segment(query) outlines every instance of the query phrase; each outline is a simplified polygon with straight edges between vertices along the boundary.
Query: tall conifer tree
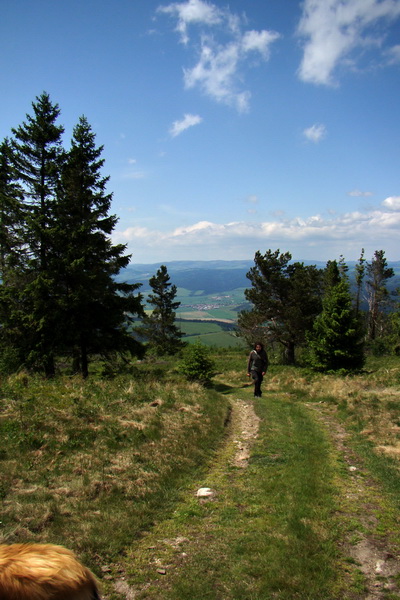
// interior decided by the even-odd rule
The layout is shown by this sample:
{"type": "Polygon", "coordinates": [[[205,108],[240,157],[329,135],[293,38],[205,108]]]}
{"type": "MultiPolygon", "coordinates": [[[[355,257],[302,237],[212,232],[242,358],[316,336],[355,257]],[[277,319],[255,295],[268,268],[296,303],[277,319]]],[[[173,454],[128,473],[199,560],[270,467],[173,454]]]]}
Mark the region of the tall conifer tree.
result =
{"type": "Polygon", "coordinates": [[[23,213],[22,206],[23,192],[21,187],[18,182],[15,168],[13,150],[7,137],[0,145],[0,278],[3,283],[7,282],[20,262],[23,255],[23,213]]]}
{"type": "Polygon", "coordinates": [[[25,252],[23,264],[19,265],[14,274],[14,285],[12,297],[8,296],[9,306],[2,306],[8,314],[8,326],[4,324],[5,330],[13,331],[14,345],[18,348],[21,360],[27,365],[43,368],[47,376],[53,376],[55,371],[54,360],[56,349],[56,336],[57,326],[55,306],[53,273],[49,271],[49,261],[53,250],[52,233],[57,186],[64,154],[62,142],[63,127],[56,123],[60,113],[58,106],[52,103],[48,94],[43,92],[32,105],[34,115],[26,115],[26,122],[13,130],[14,138],[12,143],[16,177],[23,191],[23,213],[24,221],[23,244],[25,252]]]}
{"type": "Polygon", "coordinates": [[[387,307],[389,294],[386,286],[387,280],[394,276],[394,270],[388,266],[384,250],[375,251],[371,264],[367,262],[366,269],[367,275],[366,284],[369,308],[368,321],[368,332],[370,340],[374,340],[383,329],[383,324],[385,308],[387,307]]]}
{"type": "Polygon", "coordinates": [[[353,370],[361,368],[364,363],[363,331],[354,309],[346,271],[341,268],[336,261],[329,261],[325,273],[325,289],[322,304],[322,311],[315,320],[312,332],[308,335],[312,358],[313,366],[321,370],[336,370],[340,369],[353,370]]]}
{"type": "Polygon", "coordinates": [[[24,193],[27,227],[27,242],[29,249],[31,265],[39,271],[45,271],[47,267],[47,261],[51,248],[51,229],[54,222],[54,207],[61,166],[65,155],[62,145],[62,136],[64,128],[56,123],[60,113],[58,105],[52,103],[48,94],[44,91],[32,104],[34,115],[26,115],[26,122],[12,130],[14,135],[13,143],[18,177],[24,189],[24,193]]]}
{"type": "Polygon", "coordinates": [[[22,353],[21,344],[25,344],[21,324],[21,311],[22,305],[20,294],[22,283],[20,275],[25,256],[24,249],[22,200],[23,196],[22,189],[18,182],[14,162],[14,157],[11,145],[7,137],[0,146],[0,321],[1,325],[0,336],[1,369],[11,370],[19,366],[22,353]]]}
{"type": "Polygon", "coordinates": [[[358,262],[355,266],[356,276],[355,281],[356,279],[356,299],[355,303],[356,315],[359,316],[361,304],[361,295],[363,287],[363,282],[365,274],[365,267],[364,248],[362,248],[361,254],[358,262]]]}
{"type": "Polygon", "coordinates": [[[94,134],[86,118],[82,116],[74,129],[70,152],[63,169],[57,204],[55,240],[54,269],[58,269],[58,282],[57,289],[64,316],[63,338],[66,348],[73,349],[82,375],[87,377],[89,357],[94,354],[108,355],[114,352],[141,354],[142,349],[129,332],[127,327],[131,314],[142,315],[141,295],[133,295],[140,284],[117,283],[115,276],[129,263],[130,255],[125,255],[126,245],[112,245],[110,237],[118,219],[109,213],[112,197],[106,189],[109,178],[102,176],[101,171],[104,161],[101,157],[103,146],[96,147],[94,134]]]}

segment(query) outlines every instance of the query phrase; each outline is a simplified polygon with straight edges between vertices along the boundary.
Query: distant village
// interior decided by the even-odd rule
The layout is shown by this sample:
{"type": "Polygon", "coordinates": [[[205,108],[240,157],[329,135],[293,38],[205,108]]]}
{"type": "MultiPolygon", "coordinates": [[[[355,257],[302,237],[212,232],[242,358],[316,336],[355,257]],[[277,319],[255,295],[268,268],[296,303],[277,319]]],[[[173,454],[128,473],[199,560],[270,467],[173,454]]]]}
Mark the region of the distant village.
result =
{"type": "Polygon", "coordinates": [[[208,311],[214,309],[218,309],[231,304],[235,302],[232,295],[223,295],[219,296],[214,296],[210,298],[207,302],[192,304],[181,303],[181,309],[188,310],[186,309],[190,308],[197,311],[208,311]],[[214,300],[216,302],[210,302],[210,300],[214,300]]]}

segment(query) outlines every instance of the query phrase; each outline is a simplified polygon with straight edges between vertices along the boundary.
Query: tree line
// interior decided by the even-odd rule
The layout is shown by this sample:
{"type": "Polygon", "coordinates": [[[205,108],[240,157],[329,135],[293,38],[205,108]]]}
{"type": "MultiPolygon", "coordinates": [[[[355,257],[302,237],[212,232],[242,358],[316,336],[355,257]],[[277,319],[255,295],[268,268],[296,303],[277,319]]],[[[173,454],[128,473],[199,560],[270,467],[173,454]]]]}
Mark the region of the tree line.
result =
{"type": "Polygon", "coordinates": [[[387,288],[387,280],[394,276],[394,270],[389,267],[383,250],[376,250],[370,263],[365,258],[363,249],[357,265],[354,286],[350,284],[347,266],[343,257],[338,260],[328,261],[325,270],[299,262],[291,262],[292,254],[269,250],[264,254],[256,252],[253,266],[247,275],[252,287],[245,290],[245,297],[252,305],[251,310],[243,310],[239,315],[238,324],[240,334],[249,342],[259,339],[268,344],[281,346],[286,364],[294,364],[297,348],[306,349],[308,362],[315,368],[323,370],[352,370],[361,368],[364,364],[366,347],[389,349],[399,354],[400,349],[400,317],[399,304],[390,298],[387,288]],[[362,308],[363,300],[367,302],[368,310],[362,308]]]}
{"type": "MultiPolygon", "coordinates": [[[[147,301],[152,308],[150,313],[145,312],[139,284],[117,281],[117,274],[131,262],[125,245],[112,243],[111,236],[118,219],[110,213],[112,194],[107,191],[108,177],[103,176],[102,146],[97,146],[94,133],[85,116],[79,118],[67,150],[63,144],[64,127],[58,123],[60,109],[44,91],[32,104],[33,111],[0,145],[0,370],[13,371],[23,367],[43,372],[48,377],[54,376],[60,357],[70,365],[72,371],[88,377],[90,361],[94,355],[108,361],[118,358],[127,361],[133,356],[142,357],[146,351],[159,355],[174,354],[183,349],[182,334],[175,323],[176,311],[180,303],[175,301],[177,290],[171,283],[167,269],[163,264],[149,282],[152,289],[147,301]]],[[[286,363],[294,364],[297,348],[308,348],[311,364],[320,369],[360,368],[364,362],[365,344],[386,345],[399,350],[400,328],[400,311],[388,311],[390,300],[385,282],[394,275],[381,249],[375,253],[370,263],[365,259],[363,250],[357,264],[355,282],[351,288],[345,259],[329,261],[324,270],[293,261],[290,253],[269,250],[264,254],[256,252],[253,266],[247,275],[252,285],[244,293],[253,308],[240,312],[238,322],[239,334],[251,344],[257,339],[282,347],[286,363]]]]}
{"type": "Polygon", "coordinates": [[[80,117],[74,129],[69,150],[64,149],[62,137],[65,129],[58,123],[60,109],[44,91],[32,104],[33,111],[20,126],[12,129],[12,137],[6,137],[0,146],[0,362],[3,370],[11,371],[23,367],[41,371],[49,378],[55,374],[57,358],[70,361],[72,371],[87,377],[90,358],[94,355],[110,360],[114,357],[144,356],[144,348],[138,337],[132,334],[133,317],[143,318],[143,326],[153,330],[157,322],[158,342],[162,332],[162,351],[172,351],[179,347],[180,332],[173,327],[176,288],[169,289],[169,276],[163,266],[152,281],[159,290],[149,302],[157,304],[152,316],[145,316],[142,296],[138,291],[140,284],[117,283],[116,276],[131,261],[124,244],[112,244],[110,237],[118,218],[110,213],[112,194],[107,192],[108,177],[103,176],[102,146],[96,146],[94,133],[85,116],[80,117]]]}

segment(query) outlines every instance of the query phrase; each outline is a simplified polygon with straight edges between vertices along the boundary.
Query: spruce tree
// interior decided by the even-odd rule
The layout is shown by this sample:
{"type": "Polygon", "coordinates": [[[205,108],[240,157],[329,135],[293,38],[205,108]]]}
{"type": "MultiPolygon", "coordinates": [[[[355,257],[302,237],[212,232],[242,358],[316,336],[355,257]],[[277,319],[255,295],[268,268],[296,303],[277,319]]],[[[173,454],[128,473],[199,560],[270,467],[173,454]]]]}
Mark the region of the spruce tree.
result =
{"type": "Polygon", "coordinates": [[[95,148],[93,132],[83,116],[74,131],[70,152],[66,154],[61,142],[63,127],[56,124],[60,112],[57,105],[52,104],[48,95],[44,92],[33,104],[33,112],[20,127],[13,130],[12,151],[12,170],[8,166],[8,146],[2,145],[0,169],[0,209],[10,219],[0,231],[2,263],[6,265],[6,257],[17,251],[20,258],[0,293],[1,347],[12,346],[14,366],[22,365],[43,370],[48,377],[55,374],[55,359],[60,353],[76,357],[82,375],[87,376],[89,357],[94,354],[109,355],[142,352],[142,345],[135,340],[129,330],[133,315],[143,315],[141,296],[134,293],[139,285],[120,283],[115,278],[129,262],[125,245],[113,245],[110,236],[117,221],[109,212],[112,196],[105,191],[108,179],[101,176],[103,161],[100,157],[103,148],[95,148]]]}
{"type": "Polygon", "coordinates": [[[355,301],[356,315],[358,316],[360,312],[361,300],[361,295],[363,287],[363,282],[365,274],[365,267],[364,248],[362,248],[361,254],[358,262],[355,267],[356,275],[356,303],[355,301]]]}
{"type": "Polygon", "coordinates": [[[31,266],[40,271],[46,271],[48,254],[51,250],[51,229],[54,222],[54,207],[62,163],[65,155],[62,145],[62,136],[64,128],[56,123],[60,113],[58,105],[52,103],[48,94],[44,91],[32,104],[34,115],[26,114],[26,122],[12,130],[14,135],[13,145],[18,178],[24,189],[24,200],[26,213],[27,231],[27,243],[29,250],[31,266]]]}
{"type": "Polygon", "coordinates": [[[138,328],[138,332],[147,339],[149,350],[157,355],[175,354],[182,349],[184,345],[181,340],[182,334],[175,323],[176,315],[176,310],[181,303],[174,301],[177,291],[176,286],[170,283],[170,278],[165,265],[162,265],[154,277],[150,278],[149,283],[152,289],[153,293],[148,295],[148,302],[153,308],[152,313],[144,317],[142,326],[138,328]]]}
{"type": "Polygon", "coordinates": [[[367,277],[366,284],[369,310],[368,317],[368,334],[370,340],[374,340],[383,330],[383,326],[385,313],[388,303],[389,296],[386,284],[387,280],[394,276],[394,270],[388,266],[384,250],[375,251],[374,256],[371,262],[366,264],[367,277]]]}
{"type": "Polygon", "coordinates": [[[22,188],[18,183],[14,162],[14,157],[11,145],[7,137],[0,146],[0,321],[1,325],[0,332],[0,369],[9,371],[19,367],[21,350],[14,349],[17,341],[23,342],[19,318],[21,307],[21,301],[19,291],[21,284],[18,274],[23,264],[24,255],[23,226],[22,188]]]}
{"type": "Polygon", "coordinates": [[[315,320],[312,331],[308,336],[312,359],[312,365],[319,370],[356,370],[362,367],[365,359],[364,355],[363,332],[353,306],[348,280],[345,271],[341,270],[335,261],[330,261],[325,272],[325,281],[327,282],[322,303],[322,312],[315,320]]]}
{"type": "Polygon", "coordinates": [[[17,174],[15,168],[13,150],[7,137],[0,145],[0,279],[4,284],[12,275],[14,270],[20,263],[23,256],[23,209],[22,205],[23,191],[17,180],[17,174]]]}
{"type": "Polygon", "coordinates": [[[141,296],[133,294],[141,284],[130,284],[118,282],[115,277],[129,264],[130,256],[125,254],[126,245],[113,245],[110,236],[117,222],[116,216],[109,214],[112,196],[106,189],[109,178],[102,176],[101,171],[104,161],[101,157],[103,146],[96,147],[94,134],[86,118],[82,116],[74,130],[69,153],[63,169],[58,195],[56,216],[54,265],[53,269],[58,271],[57,292],[64,319],[61,325],[65,350],[73,353],[76,365],[85,378],[88,374],[89,357],[95,353],[107,357],[116,353],[142,354],[142,348],[129,331],[129,323],[135,315],[143,315],[141,296]]]}
{"type": "Polygon", "coordinates": [[[52,104],[48,94],[44,92],[32,105],[34,115],[26,115],[26,122],[12,130],[14,137],[12,141],[14,176],[22,191],[23,198],[20,204],[23,220],[22,237],[14,247],[14,253],[18,248],[23,248],[24,252],[19,254],[20,261],[13,270],[13,285],[2,297],[2,339],[11,338],[20,361],[27,365],[43,369],[48,377],[54,375],[55,370],[54,361],[56,349],[56,339],[57,325],[55,306],[53,273],[49,272],[48,265],[52,249],[52,229],[54,225],[54,213],[57,186],[64,154],[61,137],[64,128],[56,123],[60,112],[57,105],[52,104]]]}

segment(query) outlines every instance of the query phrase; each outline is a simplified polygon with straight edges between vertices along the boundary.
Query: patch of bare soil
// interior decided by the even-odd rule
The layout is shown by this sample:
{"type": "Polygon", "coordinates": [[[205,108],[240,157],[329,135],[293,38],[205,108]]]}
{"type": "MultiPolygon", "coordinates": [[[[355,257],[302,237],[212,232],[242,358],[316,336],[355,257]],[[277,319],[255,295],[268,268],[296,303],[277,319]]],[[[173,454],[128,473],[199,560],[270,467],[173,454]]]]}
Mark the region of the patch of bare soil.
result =
{"type": "Polygon", "coordinates": [[[233,401],[234,403],[232,408],[236,421],[236,430],[237,432],[234,441],[236,449],[232,462],[236,467],[247,467],[250,456],[251,447],[258,435],[260,420],[256,414],[252,403],[237,399],[233,401]]]}
{"type": "Polygon", "coordinates": [[[363,596],[363,600],[382,600],[390,594],[400,594],[400,589],[396,581],[396,577],[400,572],[400,558],[390,545],[390,541],[377,536],[375,532],[378,524],[379,505],[384,500],[377,484],[366,470],[361,459],[348,444],[349,435],[337,419],[335,413],[337,408],[322,402],[317,404],[311,403],[307,405],[310,409],[314,410],[318,418],[325,425],[335,447],[347,466],[350,476],[346,482],[345,496],[347,516],[358,520],[359,526],[353,534],[352,540],[346,540],[344,550],[354,561],[364,576],[367,590],[363,596]]]}

